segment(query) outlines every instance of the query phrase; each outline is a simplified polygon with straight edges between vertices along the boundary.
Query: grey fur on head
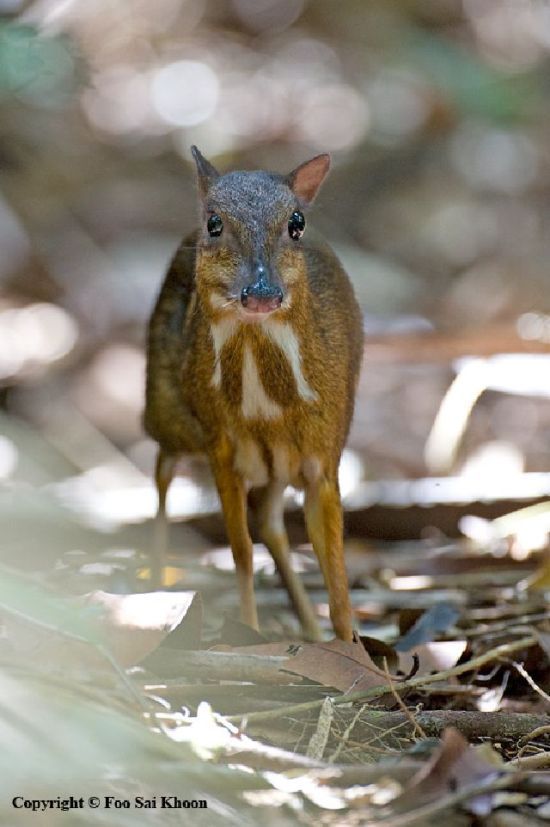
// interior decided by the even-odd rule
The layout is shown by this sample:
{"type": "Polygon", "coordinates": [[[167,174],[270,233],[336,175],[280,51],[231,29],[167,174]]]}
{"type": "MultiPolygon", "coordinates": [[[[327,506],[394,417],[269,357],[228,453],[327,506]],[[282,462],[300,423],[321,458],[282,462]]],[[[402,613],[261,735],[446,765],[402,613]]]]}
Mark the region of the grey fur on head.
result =
{"type": "MultiPolygon", "coordinates": [[[[286,184],[296,197],[300,206],[307,207],[313,201],[329,170],[331,162],[330,155],[323,153],[299,165],[286,176],[263,172],[258,174],[271,179],[274,182],[286,184]]],[[[199,190],[204,198],[212,185],[221,177],[216,168],[205,158],[197,147],[193,144],[191,151],[197,167],[199,190]]],[[[228,173],[234,176],[241,175],[241,173],[228,173]]]]}

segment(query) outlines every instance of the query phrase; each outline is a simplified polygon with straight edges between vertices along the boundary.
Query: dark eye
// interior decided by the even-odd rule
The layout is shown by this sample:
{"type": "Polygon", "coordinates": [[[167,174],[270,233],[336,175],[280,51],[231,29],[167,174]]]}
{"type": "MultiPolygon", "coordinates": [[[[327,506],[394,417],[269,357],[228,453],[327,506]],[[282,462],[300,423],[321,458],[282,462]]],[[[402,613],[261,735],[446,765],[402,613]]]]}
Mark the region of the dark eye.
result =
{"type": "Polygon", "coordinates": [[[218,214],[212,214],[208,219],[207,224],[207,228],[209,235],[213,237],[217,237],[221,235],[223,228],[223,222],[221,218],[218,214]]]}
{"type": "Polygon", "coordinates": [[[292,239],[297,240],[301,238],[304,232],[305,226],[305,219],[303,214],[298,211],[294,211],[291,216],[288,223],[288,228],[289,234],[292,239]]]}

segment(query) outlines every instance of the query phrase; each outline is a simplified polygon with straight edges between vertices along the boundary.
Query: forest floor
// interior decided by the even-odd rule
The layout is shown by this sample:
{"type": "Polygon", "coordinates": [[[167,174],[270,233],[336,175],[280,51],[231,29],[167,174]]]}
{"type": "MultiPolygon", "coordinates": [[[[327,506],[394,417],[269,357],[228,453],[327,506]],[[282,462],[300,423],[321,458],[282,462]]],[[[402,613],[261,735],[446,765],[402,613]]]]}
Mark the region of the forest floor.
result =
{"type": "MultiPolygon", "coordinates": [[[[3,494],[6,557],[0,592],[4,630],[2,656],[3,819],[27,824],[28,809],[12,806],[13,796],[60,803],[73,796],[72,824],[181,824],[181,808],[195,810],[188,823],[382,825],[434,824],[443,816],[452,824],[526,825],[547,823],[550,818],[550,616],[547,600],[550,581],[549,553],[531,541],[541,520],[548,520],[548,505],[534,505],[512,517],[470,517],[470,537],[450,539],[435,527],[427,536],[388,542],[364,536],[371,516],[396,528],[418,523],[418,504],[348,508],[346,551],[357,635],[353,644],[332,639],[323,581],[295,507],[288,516],[294,561],[316,606],[327,639],[320,643],[305,643],[265,548],[255,545],[256,586],[262,635],[239,623],[236,581],[219,514],[206,485],[198,515],[171,525],[170,560],[163,592],[149,591],[151,520],[109,532],[98,530],[59,486],[15,487],[3,494]]],[[[475,504],[439,505],[438,521],[475,511],[475,504]]],[[[59,823],[49,804],[36,823],[59,823]]]]}

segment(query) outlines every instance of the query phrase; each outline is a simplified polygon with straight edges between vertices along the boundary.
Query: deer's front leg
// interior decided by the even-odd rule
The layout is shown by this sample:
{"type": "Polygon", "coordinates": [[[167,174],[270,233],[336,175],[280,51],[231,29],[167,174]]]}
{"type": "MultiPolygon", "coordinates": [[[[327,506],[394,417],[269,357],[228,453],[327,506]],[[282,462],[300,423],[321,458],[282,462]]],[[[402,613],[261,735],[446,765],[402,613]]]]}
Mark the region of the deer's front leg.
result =
{"type": "Polygon", "coordinates": [[[343,548],[343,521],[342,508],[337,480],[323,478],[310,482],[306,490],[304,509],[308,534],[320,563],[328,593],[331,619],[337,636],[341,639],[351,641],[353,635],[348,583],[343,548]]]}
{"type": "Polygon", "coordinates": [[[273,557],[278,571],[300,621],[303,633],[307,640],[317,641],[322,640],[322,636],[315,611],[298,574],[293,570],[290,557],[289,543],[284,523],[284,497],[285,485],[276,481],[268,484],[261,494],[261,498],[256,510],[259,526],[260,537],[273,557]]]}
{"type": "Polygon", "coordinates": [[[228,442],[224,441],[213,453],[210,459],[222,508],[226,530],[235,563],[240,599],[240,612],[242,621],[256,629],[259,628],[253,581],[253,549],[247,523],[247,502],[245,486],[242,478],[233,468],[233,452],[228,442]]]}

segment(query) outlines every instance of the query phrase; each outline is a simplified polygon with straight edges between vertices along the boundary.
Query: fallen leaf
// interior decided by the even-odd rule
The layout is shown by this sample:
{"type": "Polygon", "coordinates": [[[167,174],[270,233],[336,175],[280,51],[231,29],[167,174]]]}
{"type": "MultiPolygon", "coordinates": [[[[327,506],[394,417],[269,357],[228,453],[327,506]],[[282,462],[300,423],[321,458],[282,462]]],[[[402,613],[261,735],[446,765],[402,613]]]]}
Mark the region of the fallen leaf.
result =
{"type": "Polygon", "coordinates": [[[244,646],[266,642],[268,641],[261,633],[241,621],[225,615],[223,625],[220,633],[221,643],[232,646],[244,646]]]}
{"type": "Polygon", "coordinates": [[[202,612],[200,599],[196,592],[189,591],[175,592],[151,592],[139,594],[121,595],[98,591],[86,595],[85,600],[87,606],[99,609],[92,621],[103,639],[105,645],[120,665],[127,667],[138,663],[157,648],[169,635],[182,634],[181,626],[187,618],[194,628],[201,624],[202,612]]]}
{"type": "Polygon", "coordinates": [[[259,643],[251,645],[245,645],[233,646],[223,643],[218,644],[209,648],[213,651],[221,651],[255,655],[278,656],[291,656],[297,653],[305,644],[298,644],[294,641],[278,641],[269,643],[259,643]]]}
{"type": "Polygon", "coordinates": [[[399,658],[394,648],[384,641],[368,636],[361,635],[360,639],[365,649],[377,667],[383,669],[385,658],[390,671],[395,672],[400,668],[400,663],[399,658]]]}
{"type": "Polygon", "coordinates": [[[354,691],[361,691],[387,683],[385,671],[378,668],[359,639],[351,643],[335,639],[325,643],[298,643],[291,641],[283,641],[250,646],[230,647],[221,644],[212,648],[216,651],[237,652],[248,654],[272,656],[287,656],[288,660],[281,669],[343,692],[354,691]]]}
{"type": "Polygon", "coordinates": [[[302,644],[299,650],[284,667],[285,670],[316,681],[322,685],[334,687],[342,692],[361,691],[386,683],[387,679],[385,673],[377,668],[360,641],[350,643],[336,639],[326,643],[310,644],[302,644]]]}
{"type": "MultiPolygon", "coordinates": [[[[455,729],[451,727],[444,731],[439,748],[411,780],[404,792],[395,802],[395,809],[408,811],[424,804],[429,801],[454,793],[464,787],[496,777],[503,771],[503,765],[497,753],[485,747],[481,750],[470,746],[467,740],[455,729]]],[[[478,815],[485,815],[492,810],[492,792],[488,794],[476,797],[474,801],[470,801],[468,809],[478,815]]]]}
{"type": "Polygon", "coordinates": [[[409,631],[424,613],[425,609],[406,607],[400,610],[398,618],[399,633],[402,637],[409,631]]]}

